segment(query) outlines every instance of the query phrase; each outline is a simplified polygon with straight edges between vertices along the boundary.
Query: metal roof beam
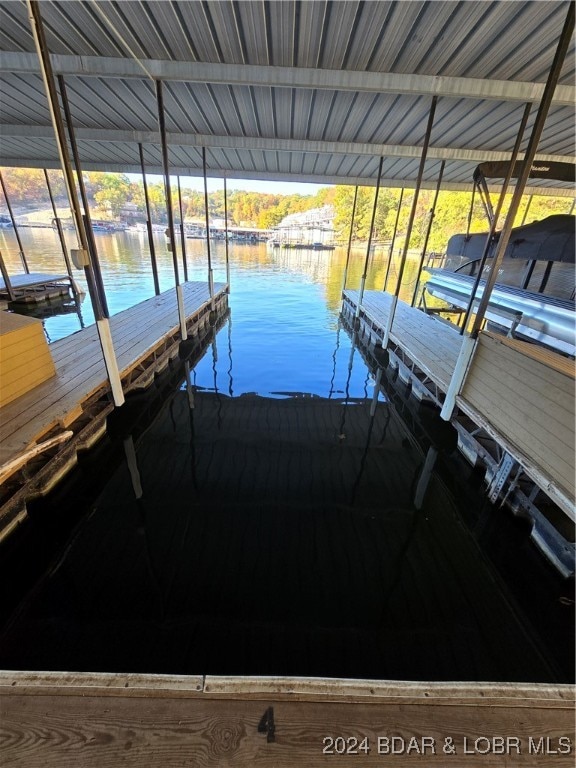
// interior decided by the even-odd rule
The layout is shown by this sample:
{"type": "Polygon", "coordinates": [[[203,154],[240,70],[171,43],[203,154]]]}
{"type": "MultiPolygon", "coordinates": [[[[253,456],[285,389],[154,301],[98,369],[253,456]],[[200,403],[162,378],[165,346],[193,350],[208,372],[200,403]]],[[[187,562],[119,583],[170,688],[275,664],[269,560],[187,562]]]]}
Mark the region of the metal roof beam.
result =
{"type": "MultiPolygon", "coordinates": [[[[410,95],[433,95],[445,97],[503,101],[540,102],[545,83],[538,83],[425,75],[369,72],[292,67],[281,67],[142,59],[51,54],[53,70],[58,74],[89,77],[132,78],[205,83],[362,92],[388,93],[410,95]]],[[[0,52],[0,72],[23,73],[39,73],[37,55],[25,52],[0,52]]],[[[572,86],[558,85],[555,92],[552,104],[572,106],[576,101],[576,89],[572,86]]]]}
{"type": "MultiPolygon", "coordinates": [[[[333,154],[394,157],[419,159],[422,150],[416,146],[290,139],[209,135],[201,135],[186,133],[166,133],[169,145],[178,146],[289,152],[299,152],[333,154]]],[[[120,143],[160,144],[160,136],[158,132],[89,128],[76,128],[75,133],[78,140],[120,143]]],[[[510,153],[500,151],[477,149],[430,147],[428,154],[428,159],[478,163],[492,161],[509,161],[510,153]]],[[[51,126],[24,126],[20,124],[0,125],[0,136],[53,139],[54,135],[51,126]]],[[[538,154],[537,160],[543,162],[570,162],[573,158],[560,155],[538,154]]]]}

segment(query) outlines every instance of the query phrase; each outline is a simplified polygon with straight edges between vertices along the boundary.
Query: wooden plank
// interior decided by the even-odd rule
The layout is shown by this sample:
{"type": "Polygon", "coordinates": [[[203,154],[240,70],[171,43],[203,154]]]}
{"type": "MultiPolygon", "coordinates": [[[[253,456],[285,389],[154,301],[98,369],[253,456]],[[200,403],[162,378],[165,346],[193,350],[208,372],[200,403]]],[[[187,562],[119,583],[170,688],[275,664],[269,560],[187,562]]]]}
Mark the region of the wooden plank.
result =
{"type": "Polygon", "coordinates": [[[489,332],[483,332],[483,336],[492,340],[497,343],[520,352],[524,355],[542,363],[551,368],[574,378],[575,372],[575,362],[572,360],[544,347],[528,343],[518,339],[511,339],[507,337],[498,336],[489,332]]]}
{"type": "MultiPolygon", "coordinates": [[[[13,289],[23,289],[54,282],[69,281],[69,276],[66,274],[60,274],[29,273],[10,276],[10,284],[13,289]]],[[[0,290],[5,290],[6,288],[4,279],[0,277],[0,290]]]]}
{"type": "MultiPolygon", "coordinates": [[[[55,379],[39,387],[35,392],[14,401],[10,407],[0,410],[0,435],[3,459],[7,460],[57,423],[67,421],[68,412],[77,413],[79,404],[106,385],[105,372],[96,330],[93,326],[53,345],[57,375],[55,379]]],[[[173,289],[112,317],[111,325],[122,377],[150,354],[164,338],[178,331],[175,294],[173,289]]],[[[201,283],[186,283],[184,287],[186,312],[192,317],[210,302],[207,286],[201,283]]],[[[216,284],[215,289],[217,297],[224,293],[225,284],[216,284]]]]}
{"type": "Polygon", "coordinates": [[[562,392],[562,385],[567,377],[554,372],[557,382],[552,376],[549,381],[533,380],[529,372],[516,368],[514,359],[501,359],[478,348],[465,383],[462,394],[466,397],[466,392],[475,391],[484,398],[484,389],[491,402],[490,413],[503,411],[503,402],[511,407],[514,413],[546,430],[561,430],[573,435],[574,398],[573,393],[562,392]]]}
{"type": "Polygon", "coordinates": [[[55,368],[41,324],[39,320],[9,313],[0,312],[0,404],[3,408],[21,396],[34,390],[40,385],[55,376],[55,368]]]}
{"type": "Polygon", "coordinates": [[[105,768],[121,764],[143,768],[150,766],[268,766],[278,768],[313,765],[378,766],[392,761],[396,766],[476,766],[537,765],[573,766],[573,756],[566,752],[568,741],[574,742],[573,691],[567,686],[400,683],[367,681],[230,678],[169,678],[165,676],[1,673],[0,728],[4,766],[105,768]],[[274,737],[271,741],[257,729],[269,707],[273,707],[274,737]],[[349,754],[339,754],[333,748],[338,737],[338,747],[349,748],[349,754]],[[543,757],[545,747],[563,751],[543,757]],[[403,754],[388,754],[392,742],[403,754]],[[356,749],[365,738],[366,751],[356,749]],[[511,736],[512,742],[497,741],[501,737],[511,736]],[[410,742],[418,748],[405,753],[410,742]],[[444,749],[453,743],[456,754],[444,749]]]}
{"type": "Polygon", "coordinates": [[[525,356],[523,346],[501,344],[498,338],[482,335],[461,395],[467,406],[478,412],[505,440],[527,456],[570,497],[574,500],[574,402],[572,377],[566,375],[562,366],[550,368],[539,357],[525,356]]]}
{"type": "MultiPolygon", "coordinates": [[[[419,310],[399,301],[390,335],[391,340],[402,348],[414,363],[438,385],[444,389],[448,387],[461,345],[461,338],[458,331],[419,310]]],[[[364,295],[362,309],[368,319],[376,325],[382,333],[387,321],[391,300],[389,295],[379,291],[367,291],[364,295]]],[[[345,295],[356,305],[359,296],[357,291],[345,291],[345,295]]]]}
{"type": "MultiPolygon", "coordinates": [[[[105,380],[103,363],[100,356],[100,347],[96,331],[92,326],[90,330],[90,346],[82,347],[82,338],[79,339],[82,356],[76,354],[64,359],[56,357],[56,362],[58,381],[53,384],[54,390],[60,390],[64,385],[71,392],[82,385],[81,380],[74,379],[76,371],[84,372],[90,394],[97,386],[89,383],[91,375],[96,377],[97,383],[105,380]]],[[[130,316],[122,313],[122,327],[121,341],[116,351],[121,355],[128,348],[132,353],[130,361],[139,359],[147,354],[150,348],[146,341],[146,334],[150,332],[150,340],[154,338],[158,340],[169,331],[176,331],[179,326],[173,324],[173,317],[167,322],[163,316],[156,322],[147,326],[137,322],[134,326],[128,324],[130,316]]],[[[10,428],[11,419],[23,413],[15,407],[14,411],[2,414],[0,430],[0,437],[4,437],[10,428]]],[[[43,391],[38,393],[40,398],[52,391],[52,387],[46,387],[43,391]]],[[[87,338],[84,331],[74,335],[87,338]]],[[[118,332],[113,335],[118,338],[118,332]]]]}

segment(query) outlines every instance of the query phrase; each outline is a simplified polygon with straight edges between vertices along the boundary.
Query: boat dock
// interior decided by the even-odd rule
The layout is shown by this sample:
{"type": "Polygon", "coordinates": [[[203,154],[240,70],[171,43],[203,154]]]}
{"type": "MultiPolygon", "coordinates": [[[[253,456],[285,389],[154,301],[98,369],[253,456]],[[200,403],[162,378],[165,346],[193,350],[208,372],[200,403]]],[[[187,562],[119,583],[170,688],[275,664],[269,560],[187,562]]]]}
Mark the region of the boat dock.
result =
{"type": "MultiPolygon", "coordinates": [[[[22,487],[14,494],[10,492],[10,478],[23,470],[30,461],[36,461],[41,453],[50,456],[63,443],[78,443],[80,433],[86,426],[90,433],[88,444],[93,444],[105,430],[105,418],[113,407],[107,396],[109,388],[96,326],[92,325],[49,346],[56,371],[55,375],[32,390],[0,408],[0,470],[4,491],[0,511],[0,537],[5,536],[26,514],[25,497],[33,492],[22,487]]],[[[124,392],[146,386],[179,350],[180,335],[175,288],[171,289],[111,317],[110,322],[124,392]]],[[[191,282],[182,285],[189,338],[193,337],[209,324],[212,304],[207,283],[191,282]]],[[[218,283],[214,285],[214,307],[218,317],[227,310],[226,284],[218,283]]],[[[43,481],[47,491],[64,472],[59,462],[57,470],[53,469],[43,481]]],[[[67,462],[68,468],[76,461],[75,450],[67,462]]]]}
{"type": "MultiPolygon", "coordinates": [[[[39,599],[39,619],[13,642],[23,664],[0,672],[0,740],[6,765],[33,768],[197,765],[242,768],[304,766],[574,766],[574,675],[538,675],[549,654],[539,650],[534,625],[502,594],[498,612],[482,608],[482,589],[500,590],[500,574],[484,571],[467,584],[449,565],[445,550],[467,566],[470,551],[439,535],[440,548],[426,559],[433,526],[421,504],[438,452],[433,445],[420,457],[405,507],[390,493],[395,520],[379,532],[371,514],[352,516],[350,529],[342,521],[341,497],[319,507],[342,543],[336,550],[329,535],[309,535],[310,487],[303,488],[303,515],[285,515],[291,536],[260,499],[264,488],[240,452],[236,461],[216,462],[225,399],[219,394],[199,460],[245,473],[246,505],[223,484],[195,488],[194,388],[179,392],[187,423],[166,410],[169,430],[184,429],[168,474],[161,472],[151,511],[141,490],[134,442],[119,434],[125,453],[121,473],[110,479],[100,453],[86,458],[96,479],[121,483],[105,518],[84,503],[85,491],[65,501],[106,528],[73,561],[86,575],[79,590],[57,554],[78,546],[78,538],[62,539],[49,517],[24,527],[27,500],[44,495],[113,424],[131,412],[123,394],[144,386],[181,351],[206,345],[227,311],[230,276],[227,248],[226,283],[213,287],[208,178],[223,180],[223,220],[228,226],[227,185],[243,180],[343,185],[351,222],[334,220],[341,242],[367,242],[364,272],[332,283],[337,304],[341,286],[360,284],[362,293],[345,290],[341,321],[352,337],[349,371],[357,348],[377,381],[393,377],[454,426],[474,482],[486,482],[489,501],[531,521],[531,538],[563,577],[574,573],[574,361],[539,346],[483,331],[486,307],[517,218],[526,217],[532,196],[574,199],[574,175],[556,179],[554,167],[574,162],[574,4],[561,0],[544,3],[476,2],[284,2],[122,3],[3,3],[1,166],[44,170],[61,169],[76,234],[71,260],[84,274],[97,326],[51,345],[56,374],[1,407],[0,543],[17,556],[4,560],[3,583],[21,588],[25,601],[39,599]],[[86,173],[141,174],[155,297],[109,319],[90,209],[86,173]],[[479,200],[500,235],[470,336],[395,298],[416,291],[433,227],[454,225],[473,238],[479,200]],[[181,195],[180,178],[204,178],[207,284],[189,283],[185,220],[197,202],[181,195]],[[307,616],[321,660],[330,655],[322,633],[322,609],[336,631],[333,649],[351,666],[312,671],[303,665],[308,637],[298,645],[290,628],[301,629],[301,594],[311,597],[319,590],[307,616]],[[435,638],[442,660],[460,631],[459,657],[477,664],[473,638],[490,639],[490,665],[462,677],[449,658],[441,677],[423,669],[435,638]],[[364,287],[378,287],[368,273],[375,241],[389,241],[391,220],[396,219],[389,252],[402,251],[400,266],[385,275],[395,299],[364,287]],[[446,217],[435,213],[439,192],[467,193],[478,166],[505,165],[504,175],[486,175],[467,212],[456,202],[446,217]],[[161,295],[153,231],[161,218],[176,288],[161,295]],[[521,624],[527,650],[540,658],[513,677],[506,667],[517,662],[519,643],[501,641],[512,623],[521,624]],[[129,664],[106,661],[120,646],[110,617],[134,633],[125,646],[129,664]],[[261,664],[256,673],[234,661],[238,635],[261,664]],[[369,667],[353,626],[364,623],[377,663],[369,667]],[[55,546],[44,561],[26,536],[33,529],[55,546]],[[163,175],[165,205],[147,193],[147,177],[163,175]],[[396,600],[397,615],[373,628],[376,597],[385,610],[396,600]],[[354,555],[359,524],[365,528],[373,559],[354,555]],[[204,641],[210,655],[221,648],[218,666],[188,655],[204,641]],[[407,262],[417,237],[422,260],[412,286],[407,262]],[[104,652],[100,666],[76,661],[91,643],[104,652]],[[36,661],[50,642],[66,657],[62,664],[36,661]],[[295,666],[264,665],[282,644],[295,666]],[[178,472],[186,478],[178,510],[169,480],[178,472]],[[413,683],[387,665],[403,652],[413,683]],[[401,576],[425,597],[423,610],[398,581],[401,576]],[[261,567],[255,586],[242,592],[244,571],[261,567]],[[443,579],[437,583],[411,568],[423,561],[443,579]],[[421,519],[422,548],[406,552],[417,531],[413,518],[421,519]],[[296,574],[290,547],[309,560],[296,574]],[[185,663],[177,664],[173,650],[180,633],[185,663]],[[232,609],[221,621],[212,594],[232,609]],[[159,570],[149,556],[148,529],[158,553],[159,570]],[[127,518],[125,540],[114,534],[121,517],[127,518]],[[426,223],[424,190],[435,195],[426,223]],[[254,606],[253,623],[245,626],[248,597],[254,606]],[[196,614],[181,611],[193,599],[201,605],[196,614]],[[462,620],[473,608],[480,608],[477,623],[462,620]],[[398,559],[381,555],[396,540],[398,559]],[[319,557],[332,546],[331,571],[319,557]],[[113,566],[133,573],[132,588],[113,566]],[[353,585],[347,606],[341,584],[353,585]],[[179,513],[179,528],[170,528],[170,515],[179,513]],[[44,567],[37,581],[29,561],[44,567]],[[42,589],[58,585],[51,602],[42,589]],[[156,666],[163,647],[167,663],[156,666]]],[[[510,579],[524,585],[527,570],[544,633],[566,648],[573,642],[573,595],[538,593],[548,575],[558,576],[537,551],[525,569],[504,535],[497,555],[511,567],[510,579]],[[571,612],[564,624],[546,612],[550,606],[571,612]]],[[[319,475],[296,445],[280,476],[286,488],[319,475]]],[[[287,239],[333,243],[327,221],[316,217],[285,233],[287,239]]],[[[251,203],[232,213],[238,224],[257,222],[272,231],[278,217],[251,203]]],[[[354,461],[328,467],[346,476],[370,463],[364,447],[354,461]]],[[[6,611],[3,634],[27,616],[20,599],[6,611]]],[[[266,362],[281,368],[287,322],[266,362]]],[[[382,463],[392,468],[402,449],[376,447],[382,463]]],[[[556,279],[556,267],[548,260],[538,281],[542,290],[556,279]]],[[[11,354],[27,354],[32,369],[37,361],[29,346],[10,342],[11,354]]],[[[0,184],[16,238],[18,226],[0,173],[0,184]]],[[[155,447],[166,466],[169,456],[161,433],[155,447]]],[[[449,516],[437,486],[427,495],[449,516]]],[[[383,473],[372,485],[380,511],[383,473]]],[[[277,507],[287,494],[279,483],[271,497],[277,507]]],[[[255,446],[256,437],[244,426],[236,433],[255,446]]],[[[68,248],[59,222],[58,231],[65,261],[68,248]]],[[[29,271],[21,241],[17,242],[23,269],[29,271]]],[[[331,197],[318,195],[320,214],[331,197]]]]}
{"type": "MultiPolygon", "coordinates": [[[[472,464],[485,465],[489,497],[495,503],[508,503],[527,513],[534,521],[533,538],[544,553],[567,575],[574,571],[574,543],[570,535],[563,536],[538,509],[534,501],[541,490],[571,522],[575,520],[574,501],[575,454],[574,447],[574,362],[569,359],[544,348],[519,340],[482,332],[464,382],[456,399],[456,409],[451,420],[458,433],[460,449],[472,464]]],[[[463,339],[457,327],[399,300],[389,338],[390,359],[400,378],[412,387],[413,395],[442,407],[455,370],[463,339]]],[[[391,295],[378,291],[366,291],[363,297],[359,315],[358,342],[371,349],[382,342],[392,300],[391,295]]],[[[345,290],[342,315],[354,327],[359,291],[345,290]]],[[[570,527],[560,522],[560,531],[568,531],[570,527]]]]}
{"type": "Polygon", "coordinates": [[[27,304],[70,295],[71,279],[68,274],[35,273],[15,275],[8,278],[6,273],[0,279],[0,299],[27,304]]]}

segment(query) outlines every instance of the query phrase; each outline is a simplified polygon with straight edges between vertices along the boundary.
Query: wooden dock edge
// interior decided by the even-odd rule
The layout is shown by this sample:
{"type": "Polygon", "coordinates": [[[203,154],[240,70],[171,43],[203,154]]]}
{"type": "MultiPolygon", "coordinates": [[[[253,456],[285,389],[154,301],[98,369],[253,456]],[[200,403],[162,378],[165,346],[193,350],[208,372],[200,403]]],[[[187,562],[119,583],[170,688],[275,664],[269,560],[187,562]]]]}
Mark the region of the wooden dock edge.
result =
{"type": "Polygon", "coordinates": [[[574,749],[574,690],[573,686],[519,683],[437,683],[297,678],[192,676],[0,671],[0,742],[3,746],[4,766],[106,767],[119,765],[150,766],[266,766],[371,765],[504,766],[573,766],[574,749]]]}

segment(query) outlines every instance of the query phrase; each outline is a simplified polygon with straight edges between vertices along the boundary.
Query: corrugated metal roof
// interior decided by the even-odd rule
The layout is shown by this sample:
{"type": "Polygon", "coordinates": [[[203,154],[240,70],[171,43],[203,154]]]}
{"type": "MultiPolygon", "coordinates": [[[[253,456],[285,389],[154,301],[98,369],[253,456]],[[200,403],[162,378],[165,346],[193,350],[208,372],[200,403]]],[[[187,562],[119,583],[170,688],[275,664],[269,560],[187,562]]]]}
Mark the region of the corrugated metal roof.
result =
{"type": "MultiPolygon", "coordinates": [[[[64,74],[82,161],[86,169],[138,171],[138,141],[145,143],[150,172],[161,171],[154,83],[145,70],[165,79],[166,120],[174,169],[196,175],[201,172],[200,143],[207,145],[211,175],[299,178],[311,180],[374,183],[380,153],[385,155],[384,175],[387,180],[410,186],[415,180],[432,93],[440,92],[425,179],[433,184],[442,157],[446,157],[445,187],[469,183],[474,165],[486,159],[504,159],[512,149],[527,92],[534,100],[547,77],[569,2],[414,1],[392,2],[264,1],[150,2],[72,2],[42,2],[40,7],[56,71],[64,74]],[[398,83],[397,93],[388,83],[398,83]]],[[[57,167],[57,151],[51,136],[49,112],[37,62],[25,2],[1,2],[0,44],[5,63],[0,65],[0,164],[57,167]]],[[[560,160],[574,157],[574,42],[560,78],[565,87],[552,106],[539,149],[539,157],[560,160]]],[[[527,131],[537,112],[534,106],[527,131]]]]}

